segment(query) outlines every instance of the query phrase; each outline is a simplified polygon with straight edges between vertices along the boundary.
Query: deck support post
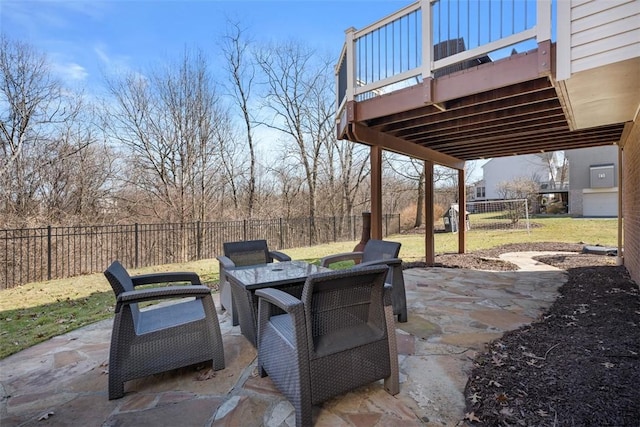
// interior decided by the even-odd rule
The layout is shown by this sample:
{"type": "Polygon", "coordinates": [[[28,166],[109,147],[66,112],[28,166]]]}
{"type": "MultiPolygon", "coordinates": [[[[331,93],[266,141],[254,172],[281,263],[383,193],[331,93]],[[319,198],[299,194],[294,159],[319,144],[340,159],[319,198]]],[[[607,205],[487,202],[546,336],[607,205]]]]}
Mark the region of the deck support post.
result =
{"type": "Polygon", "coordinates": [[[374,239],[382,239],[382,148],[378,145],[372,145],[370,148],[371,185],[371,237],[374,239]]]}
{"type": "Polygon", "coordinates": [[[425,263],[429,266],[433,266],[435,262],[434,225],[435,224],[434,205],[434,162],[426,160],[424,162],[425,190],[425,254],[425,263]]]}
{"type": "Polygon", "coordinates": [[[459,208],[458,221],[458,253],[462,254],[465,253],[466,239],[466,203],[465,180],[465,172],[464,168],[462,169],[458,169],[458,204],[459,208]]]}

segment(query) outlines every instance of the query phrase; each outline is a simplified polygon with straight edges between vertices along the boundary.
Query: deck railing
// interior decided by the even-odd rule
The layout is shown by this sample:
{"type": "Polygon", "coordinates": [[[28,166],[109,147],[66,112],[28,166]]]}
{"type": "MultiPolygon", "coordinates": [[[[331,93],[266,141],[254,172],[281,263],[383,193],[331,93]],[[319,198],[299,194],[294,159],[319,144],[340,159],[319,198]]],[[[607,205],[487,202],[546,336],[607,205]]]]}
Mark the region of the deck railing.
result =
{"type": "Polygon", "coordinates": [[[522,51],[536,47],[538,43],[551,39],[551,0],[420,0],[360,30],[347,29],[345,43],[336,67],[338,117],[347,101],[366,99],[419,83],[429,77],[435,77],[509,55],[516,46],[522,51]]]}

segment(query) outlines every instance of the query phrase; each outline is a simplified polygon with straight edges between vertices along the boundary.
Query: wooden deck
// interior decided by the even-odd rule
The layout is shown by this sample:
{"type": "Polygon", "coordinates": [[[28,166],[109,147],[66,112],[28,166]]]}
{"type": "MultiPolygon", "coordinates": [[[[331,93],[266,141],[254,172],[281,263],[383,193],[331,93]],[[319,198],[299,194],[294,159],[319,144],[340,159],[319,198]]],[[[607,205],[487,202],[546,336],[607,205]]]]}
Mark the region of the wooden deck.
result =
{"type": "Polygon", "coordinates": [[[570,111],[566,111],[562,90],[554,84],[552,71],[555,46],[545,41],[537,49],[435,78],[429,78],[413,86],[361,101],[349,101],[337,123],[338,138],[379,146],[384,149],[431,160],[447,166],[456,167],[460,161],[598,146],[619,143],[624,127],[623,123],[578,130],[573,130],[570,111]]]}

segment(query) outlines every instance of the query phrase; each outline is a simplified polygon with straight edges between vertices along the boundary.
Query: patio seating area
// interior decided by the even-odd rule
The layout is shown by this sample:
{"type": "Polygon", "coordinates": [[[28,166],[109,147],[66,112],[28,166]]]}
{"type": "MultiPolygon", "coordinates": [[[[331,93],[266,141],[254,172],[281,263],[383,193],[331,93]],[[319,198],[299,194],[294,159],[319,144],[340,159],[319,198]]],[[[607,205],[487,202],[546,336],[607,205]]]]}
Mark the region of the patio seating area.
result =
{"type": "MultiPolygon", "coordinates": [[[[269,377],[260,378],[257,366],[257,350],[241,333],[239,326],[233,326],[230,315],[220,309],[219,295],[215,294],[226,362],[225,368],[217,371],[187,367],[127,382],[124,398],[108,400],[108,362],[112,320],[106,320],[52,339],[0,361],[0,387],[3,398],[0,404],[0,422],[2,426],[25,425],[92,425],[295,426],[295,409],[276,388],[269,377]]],[[[531,252],[522,259],[508,259],[522,266],[520,271],[499,272],[443,268],[415,268],[404,271],[407,305],[409,314],[407,323],[395,323],[400,375],[400,391],[395,397],[385,391],[382,380],[366,385],[313,407],[313,422],[317,425],[345,426],[398,425],[456,425],[464,418],[464,389],[474,356],[488,342],[501,336],[503,332],[533,321],[555,300],[557,288],[566,280],[565,272],[531,261],[531,252]]]]}

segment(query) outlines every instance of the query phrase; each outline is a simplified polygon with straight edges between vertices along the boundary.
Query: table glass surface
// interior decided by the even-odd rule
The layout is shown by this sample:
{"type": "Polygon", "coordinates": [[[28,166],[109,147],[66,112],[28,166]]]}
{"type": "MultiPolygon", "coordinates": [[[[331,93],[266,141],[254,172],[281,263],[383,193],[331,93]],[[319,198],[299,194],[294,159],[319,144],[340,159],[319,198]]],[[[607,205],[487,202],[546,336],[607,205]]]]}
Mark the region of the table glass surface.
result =
{"type": "Polygon", "coordinates": [[[305,280],[308,276],[315,273],[331,271],[331,269],[301,261],[285,261],[280,262],[240,267],[227,270],[226,274],[247,289],[254,289],[297,282],[305,280]]]}

